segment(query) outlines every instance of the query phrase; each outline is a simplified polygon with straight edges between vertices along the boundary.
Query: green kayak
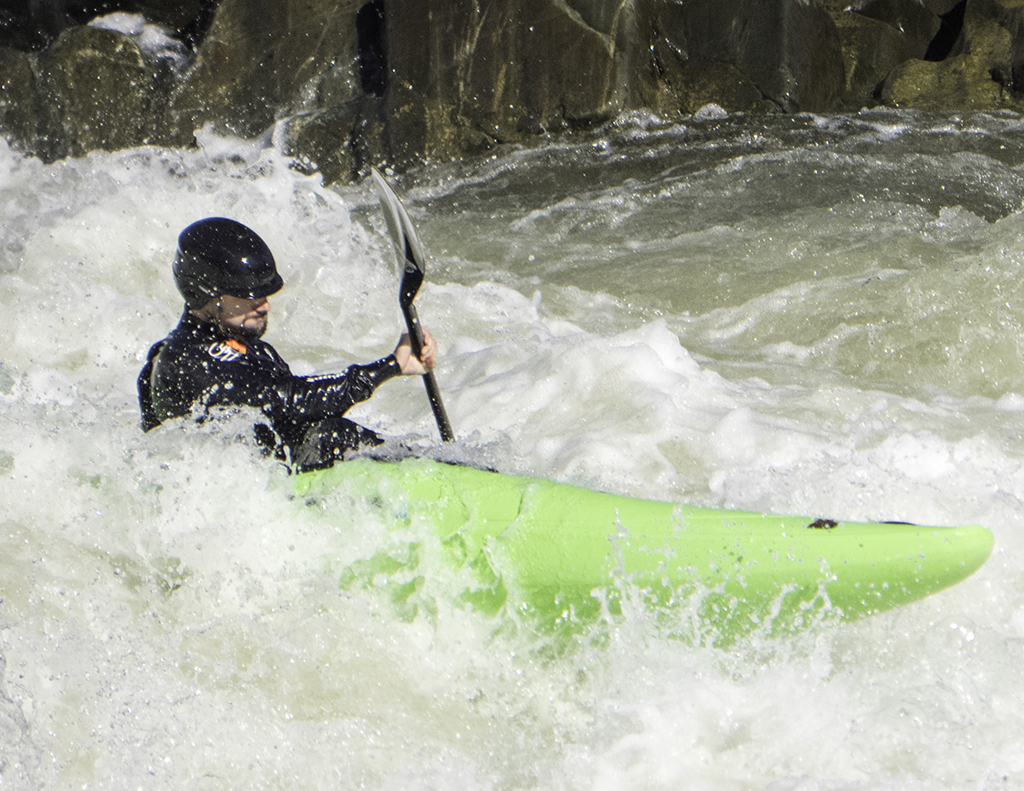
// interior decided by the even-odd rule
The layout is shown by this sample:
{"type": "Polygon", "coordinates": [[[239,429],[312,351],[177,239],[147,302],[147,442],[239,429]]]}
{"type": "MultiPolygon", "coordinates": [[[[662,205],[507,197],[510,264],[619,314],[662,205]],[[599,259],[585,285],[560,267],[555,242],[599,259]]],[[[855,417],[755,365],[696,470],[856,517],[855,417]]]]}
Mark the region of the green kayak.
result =
{"type": "Polygon", "coordinates": [[[826,619],[863,617],[924,598],[967,578],[986,561],[994,544],[992,533],[981,527],[942,528],[896,523],[861,523],[809,517],[765,515],[619,496],[539,479],[512,476],[420,459],[389,463],[360,459],[296,477],[293,491],[309,504],[339,491],[373,509],[392,528],[417,538],[393,544],[338,570],[343,588],[387,588],[393,601],[413,616],[427,577],[443,574],[449,581],[442,587],[457,606],[469,606],[489,617],[507,618],[541,632],[579,633],[600,622],[614,622],[632,610],[649,613],[672,632],[699,643],[724,645],[754,631],[769,636],[794,633],[826,619]]]}

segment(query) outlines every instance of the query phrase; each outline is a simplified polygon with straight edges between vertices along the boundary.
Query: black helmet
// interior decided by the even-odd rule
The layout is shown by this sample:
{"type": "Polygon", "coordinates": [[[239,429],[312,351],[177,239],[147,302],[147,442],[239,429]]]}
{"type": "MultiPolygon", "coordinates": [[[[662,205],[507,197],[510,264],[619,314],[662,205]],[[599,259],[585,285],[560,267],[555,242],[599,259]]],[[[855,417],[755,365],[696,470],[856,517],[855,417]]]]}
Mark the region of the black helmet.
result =
{"type": "Polygon", "coordinates": [[[208,218],[193,223],[180,234],[177,255],[173,265],[175,282],[189,309],[199,309],[211,300],[226,295],[242,298],[259,298],[269,296],[282,288],[284,282],[277,271],[273,256],[268,246],[256,233],[246,226],[233,220],[222,218],[208,218]]]}

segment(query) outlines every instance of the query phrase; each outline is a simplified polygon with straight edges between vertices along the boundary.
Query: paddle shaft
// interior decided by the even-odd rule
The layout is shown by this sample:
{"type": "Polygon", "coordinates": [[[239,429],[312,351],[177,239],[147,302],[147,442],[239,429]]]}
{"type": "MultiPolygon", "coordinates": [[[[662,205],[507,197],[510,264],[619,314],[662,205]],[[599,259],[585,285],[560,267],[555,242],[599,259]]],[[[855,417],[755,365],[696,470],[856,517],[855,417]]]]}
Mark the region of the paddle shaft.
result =
{"type": "MultiPolygon", "coordinates": [[[[435,419],[443,442],[448,442],[454,440],[454,435],[444,407],[436,380],[432,371],[428,371],[423,376],[424,383],[435,419]]],[[[415,306],[410,302],[406,305],[403,300],[402,308],[410,336],[410,346],[413,354],[420,360],[424,342],[422,330],[415,306]]]]}

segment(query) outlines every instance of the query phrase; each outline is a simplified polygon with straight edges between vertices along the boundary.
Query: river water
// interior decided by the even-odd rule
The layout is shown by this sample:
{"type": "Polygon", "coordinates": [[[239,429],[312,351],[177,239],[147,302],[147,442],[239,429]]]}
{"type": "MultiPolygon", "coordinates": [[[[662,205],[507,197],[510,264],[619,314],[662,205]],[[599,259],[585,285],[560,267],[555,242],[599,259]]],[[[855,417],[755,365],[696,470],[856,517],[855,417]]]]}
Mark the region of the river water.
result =
{"type": "Polygon", "coordinates": [[[931,116],[891,111],[767,120],[725,116],[711,109],[677,125],[633,114],[601,130],[467,162],[427,165],[395,180],[432,259],[417,305],[442,350],[437,375],[459,442],[441,450],[420,381],[390,381],[354,416],[422,451],[619,493],[759,511],[944,525],[985,524],[997,537],[992,559],[968,581],[922,602],[856,623],[826,623],[791,639],[750,639],[725,649],[676,641],[639,611],[564,650],[445,600],[440,568],[422,567],[434,604],[411,615],[375,590],[339,588],[338,571],[393,540],[364,504],[344,493],[313,508],[291,500],[287,474],[236,440],[238,425],[139,431],[134,381],[148,347],[173,327],[182,308],[169,272],[178,232],[196,218],[223,214],[255,227],[274,250],[287,286],[273,301],[269,339],[300,373],[329,371],[389,354],[401,329],[393,256],[372,190],[366,184],[330,190],[293,168],[277,148],[201,133],[197,150],[140,149],[48,164],[0,148],[0,788],[201,789],[897,789],[1024,788],[1024,294],[1024,120],[1014,115],[931,116]]]}

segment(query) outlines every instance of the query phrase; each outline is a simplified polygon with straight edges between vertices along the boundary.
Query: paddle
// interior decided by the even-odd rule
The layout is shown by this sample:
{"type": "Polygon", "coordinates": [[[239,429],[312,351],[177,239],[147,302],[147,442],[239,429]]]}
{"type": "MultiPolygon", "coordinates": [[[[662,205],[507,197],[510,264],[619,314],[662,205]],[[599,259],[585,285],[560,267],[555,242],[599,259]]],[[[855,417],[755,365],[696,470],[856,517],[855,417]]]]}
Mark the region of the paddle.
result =
{"type": "MultiPolygon", "coordinates": [[[[413,301],[425,277],[424,255],[412,222],[399,198],[376,169],[372,167],[371,172],[374,184],[395,248],[399,266],[403,273],[400,288],[400,304],[409,331],[411,350],[418,359],[421,354],[424,341],[422,329],[413,301]]],[[[453,441],[454,437],[433,372],[428,370],[423,379],[433,412],[443,442],[453,441]]]]}

